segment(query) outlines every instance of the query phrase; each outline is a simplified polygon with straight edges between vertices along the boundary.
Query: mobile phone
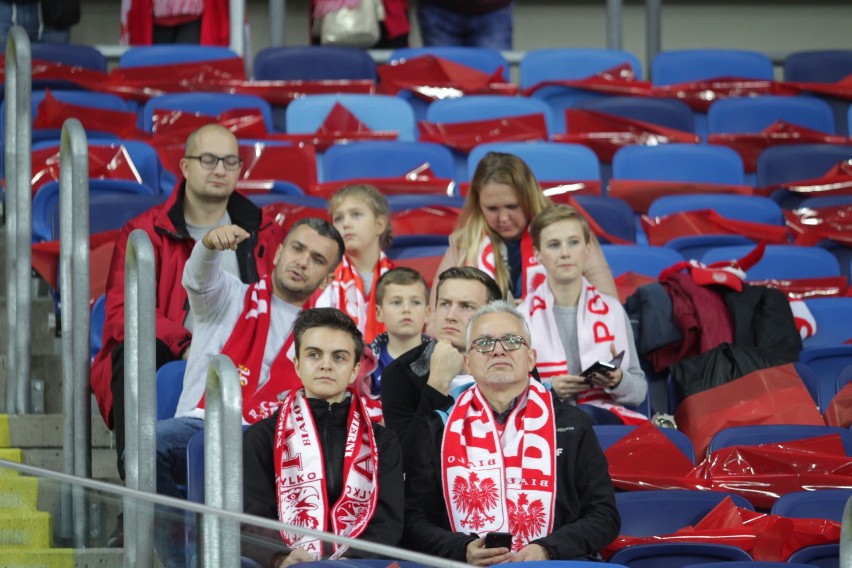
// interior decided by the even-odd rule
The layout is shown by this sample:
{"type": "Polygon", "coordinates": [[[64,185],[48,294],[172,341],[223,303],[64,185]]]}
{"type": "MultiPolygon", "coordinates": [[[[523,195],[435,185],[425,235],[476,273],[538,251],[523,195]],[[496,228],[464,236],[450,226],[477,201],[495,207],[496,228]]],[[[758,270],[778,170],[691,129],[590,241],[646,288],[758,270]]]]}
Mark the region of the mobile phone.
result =
{"type": "Polygon", "coordinates": [[[590,376],[594,373],[604,374],[615,370],[620,366],[624,356],[624,351],[622,351],[609,362],[597,361],[579,374],[585,378],[587,385],[590,381],[590,376]]]}
{"type": "Polygon", "coordinates": [[[512,533],[506,532],[490,532],[485,535],[484,540],[484,544],[485,548],[506,548],[511,549],[513,537],[512,533]]]}

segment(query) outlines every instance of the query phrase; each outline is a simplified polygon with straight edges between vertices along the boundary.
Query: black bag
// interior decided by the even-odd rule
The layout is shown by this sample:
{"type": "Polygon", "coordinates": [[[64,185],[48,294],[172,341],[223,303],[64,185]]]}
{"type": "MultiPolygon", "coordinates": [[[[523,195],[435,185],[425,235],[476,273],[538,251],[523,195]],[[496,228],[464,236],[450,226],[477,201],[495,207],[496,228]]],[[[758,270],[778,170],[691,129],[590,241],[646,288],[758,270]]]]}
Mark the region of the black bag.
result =
{"type": "Polygon", "coordinates": [[[42,21],[45,26],[61,29],[66,29],[80,22],[81,15],[80,0],[42,0],[42,21]]]}

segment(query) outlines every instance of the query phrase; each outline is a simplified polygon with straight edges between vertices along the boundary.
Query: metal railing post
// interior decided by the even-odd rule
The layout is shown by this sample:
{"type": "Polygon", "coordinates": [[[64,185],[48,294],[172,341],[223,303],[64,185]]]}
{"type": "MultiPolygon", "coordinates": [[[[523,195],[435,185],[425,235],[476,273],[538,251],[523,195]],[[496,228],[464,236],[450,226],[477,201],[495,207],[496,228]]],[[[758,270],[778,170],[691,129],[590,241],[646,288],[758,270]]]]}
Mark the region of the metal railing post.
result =
{"type": "Polygon", "coordinates": [[[608,49],[622,49],[623,41],[623,0],[607,0],[606,37],[608,49]]]}
{"type": "Polygon", "coordinates": [[[662,0],[646,0],[645,14],[646,20],[646,59],[647,71],[646,78],[651,80],[651,65],[654,59],[661,51],[661,22],[662,0]]]}
{"type": "Polygon", "coordinates": [[[270,46],[275,47],[285,46],[285,36],[286,10],[286,0],[269,0],[269,13],[270,35],[270,46]]]}
{"type": "Polygon", "coordinates": [[[844,509],[842,519],[839,558],[839,568],[852,568],[852,496],[847,501],[844,509]]]}
{"type": "MultiPolygon", "coordinates": [[[[65,472],[81,477],[91,476],[90,318],[89,257],[89,202],[88,185],[89,171],[87,137],[81,123],[72,117],[63,124],[60,147],[60,286],[62,333],[62,369],[64,396],[64,422],[65,426],[64,449],[65,472]]],[[[71,500],[71,517],[73,521],[73,541],[76,548],[86,547],[88,533],[88,515],[85,492],[75,485],[71,500]]]]}
{"type": "MultiPolygon", "coordinates": [[[[242,460],[233,457],[242,455],[242,403],[241,388],[237,371],[231,360],[227,356],[219,355],[212,360],[208,370],[205,397],[204,459],[205,469],[205,501],[207,505],[235,512],[243,512],[243,498],[242,460]]],[[[229,519],[208,516],[203,519],[202,566],[239,566],[240,546],[239,523],[229,519]]]]}
{"type": "MultiPolygon", "coordinates": [[[[156,493],[156,441],[155,318],[155,264],[153,246],[145,230],[137,229],[130,234],[125,259],[125,342],[124,357],[125,379],[125,424],[126,440],[125,457],[126,487],[152,493],[156,493]]],[[[123,522],[125,539],[124,567],[154,567],[154,511],[152,503],[125,497],[123,522]]]]}
{"type": "Polygon", "coordinates": [[[242,57],[246,54],[245,38],[245,0],[229,0],[229,26],[230,48],[242,57]]]}
{"type": "Polygon", "coordinates": [[[31,98],[32,94],[31,65],[32,61],[30,41],[23,27],[15,26],[9,31],[6,46],[5,98],[6,102],[5,159],[6,187],[6,259],[8,332],[7,337],[7,374],[5,407],[8,414],[23,414],[29,412],[30,387],[32,291],[30,285],[31,275],[32,209],[31,186],[31,98]]]}

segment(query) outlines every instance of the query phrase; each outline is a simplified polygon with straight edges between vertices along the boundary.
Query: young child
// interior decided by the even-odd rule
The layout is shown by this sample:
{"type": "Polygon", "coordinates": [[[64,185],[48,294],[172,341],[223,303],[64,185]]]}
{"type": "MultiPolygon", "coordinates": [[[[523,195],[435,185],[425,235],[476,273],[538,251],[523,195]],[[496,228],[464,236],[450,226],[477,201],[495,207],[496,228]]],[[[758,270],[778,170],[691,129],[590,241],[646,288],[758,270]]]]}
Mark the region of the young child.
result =
{"type": "Polygon", "coordinates": [[[422,331],[427,317],[428,288],[424,279],[417,271],[406,267],[398,267],[390,270],[381,276],[375,287],[376,311],[376,319],[385,325],[387,331],[378,335],[370,345],[377,358],[377,365],[372,374],[372,394],[379,395],[381,387],[381,374],[385,367],[397,357],[429,339],[422,331]]]}
{"type": "Polygon", "coordinates": [[[315,307],[335,307],[347,313],[356,323],[366,342],[371,342],[376,336],[385,331],[384,325],[376,319],[375,285],[380,276],[392,268],[393,264],[382,251],[391,243],[392,237],[388,203],[384,196],[375,187],[368,185],[354,185],[343,188],[333,195],[329,203],[329,212],[333,225],[343,237],[345,245],[345,255],[335,272],[334,279],[317,298],[315,307]]]}

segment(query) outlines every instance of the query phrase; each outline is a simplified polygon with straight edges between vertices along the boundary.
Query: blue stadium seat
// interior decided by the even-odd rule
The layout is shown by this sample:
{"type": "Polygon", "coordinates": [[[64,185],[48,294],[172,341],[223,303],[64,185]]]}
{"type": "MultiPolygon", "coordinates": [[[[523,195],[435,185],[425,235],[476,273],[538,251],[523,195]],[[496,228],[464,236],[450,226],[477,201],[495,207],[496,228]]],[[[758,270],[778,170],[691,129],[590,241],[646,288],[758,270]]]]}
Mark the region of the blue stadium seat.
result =
{"type": "Polygon", "coordinates": [[[769,561],[722,561],[718,562],[713,562],[694,564],[690,564],[688,568],[813,568],[807,564],[769,561]]]}
{"type": "Polygon", "coordinates": [[[844,387],[852,381],[852,362],[848,366],[843,367],[837,375],[836,382],[836,392],[840,392],[844,387]]]}
{"type": "Polygon", "coordinates": [[[366,141],[357,143],[333,145],[325,153],[323,159],[322,181],[335,181],[362,178],[398,178],[427,163],[435,177],[449,179],[453,179],[454,169],[453,156],[449,149],[439,144],[428,142],[400,141],[366,141]]]}
{"type": "Polygon", "coordinates": [[[408,103],[396,97],[381,95],[353,94],[337,94],[333,95],[312,95],[292,101],[287,108],[287,133],[314,133],[322,124],[335,103],[339,102],[369,128],[380,131],[395,131],[399,133],[399,140],[406,140],[410,141],[415,139],[415,124],[413,112],[408,103]]]}
{"type": "Polygon", "coordinates": [[[795,563],[799,563],[808,567],[829,568],[840,568],[839,557],[840,552],[839,548],[839,544],[827,544],[806,547],[798,550],[789,556],[788,561],[788,567],[795,563]]]}
{"type": "MultiPolygon", "coordinates": [[[[612,49],[592,48],[553,48],[528,50],[519,63],[520,86],[523,90],[545,81],[583,79],[626,63],[630,65],[638,78],[642,78],[642,67],[638,58],[630,52],[612,49]]],[[[532,96],[544,101],[551,109],[553,132],[565,132],[564,110],[582,101],[601,98],[606,96],[588,91],[574,88],[558,86],[548,86],[537,90],[532,96]]]]}
{"type": "Polygon", "coordinates": [[[157,420],[164,420],[174,417],[182,390],[186,364],[186,360],[177,360],[166,363],[156,371],[157,395],[157,420]]]}
{"type": "Polygon", "coordinates": [[[721,449],[734,446],[744,446],[766,444],[772,444],[832,434],[840,434],[847,455],[852,455],[852,430],[837,427],[810,425],[765,424],[767,425],[736,426],[725,428],[719,431],[712,437],[708,450],[708,454],[721,449]]]}
{"type": "Polygon", "coordinates": [[[93,359],[103,346],[103,327],[105,319],[105,294],[101,294],[94,302],[91,309],[90,330],[91,342],[91,356],[93,359]]]}
{"type": "Polygon", "coordinates": [[[731,219],[776,225],[782,225],[784,221],[783,213],[780,207],[773,201],[766,197],[734,194],[702,194],[700,195],[680,195],[664,196],[657,199],[649,206],[648,215],[654,217],[670,215],[675,213],[705,209],[711,209],[722,216],[731,219]]]}
{"type": "Polygon", "coordinates": [[[708,251],[715,248],[731,246],[754,246],[755,243],[748,238],[737,235],[698,235],[694,236],[677,237],[665,243],[665,248],[670,248],[678,252],[685,259],[691,259],[700,260],[704,255],[708,251]]]}
{"type": "MultiPolygon", "coordinates": [[[[852,73],[852,50],[813,50],[789,53],[784,62],[784,80],[795,82],[835,83],[852,73]]],[[[831,106],[835,119],[836,133],[848,136],[849,131],[846,117],[849,107],[849,101],[833,97],[825,97],[826,102],[831,106]]]]}
{"type": "MultiPolygon", "coordinates": [[[[841,370],[852,363],[852,345],[827,345],[829,346],[806,347],[799,353],[799,361],[811,369],[818,378],[821,395],[821,401],[823,408],[830,402],[836,392],[836,378],[841,370]],[[835,378],[835,385],[831,386],[832,378],[835,378]]],[[[806,343],[812,338],[807,338],[806,343]]]]}
{"type": "Polygon", "coordinates": [[[601,248],[614,276],[618,276],[627,272],[642,274],[656,278],[661,271],[676,263],[684,260],[677,252],[669,248],[638,245],[602,245],[601,248]]]}
{"type": "Polygon", "coordinates": [[[172,110],[203,114],[214,118],[226,111],[238,109],[258,109],[262,114],[265,126],[268,132],[273,132],[273,124],[271,106],[265,99],[252,95],[217,93],[180,93],[166,94],[155,97],[146,102],[142,109],[139,126],[148,132],[152,132],[154,112],[158,110],[172,110]]]}
{"type": "Polygon", "coordinates": [[[755,133],[760,132],[778,120],[829,134],[835,134],[834,117],[828,104],[818,98],[766,95],[764,96],[723,99],[712,103],[707,114],[708,133],[755,133]]]}
{"type": "Polygon", "coordinates": [[[625,179],[669,181],[690,181],[702,183],[737,184],[744,184],[744,172],[741,157],[733,150],[724,146],[684,144],[668,144],[657,146],[626,146],[616,152],[613,159],[613,178],[625,179]]]}
{"type": "Polygon", "coordinates": [[[622,96],[614,96],[583,100],[576,103],[575,108],[599,112],[629,119],[647,122],[674,129],[689,132],[695,132],[695,121],[692,111],[686,103],[675,99],[663,99],[622,96]]]}
{"type": "Polygon", "coordinates": [[[304,195],[299,195],[294,193],[274,192],[267,193],[269,194],[261,193],[250,194],[246,196],[258,207],[276,203],[286,203],[294,205],[317,208],[327,210],[327,201],[320,197],[304,195]]]}
{"type": "Polygon", "coordinates": [[[240,57],[237,53],[227,47],[201,45],[179,44],[171,45],[157,45],[132,47],[123,53],[119,60],[118,66],[122,68],[166,65],[180,63],[208,61],[240,57]]]}
{"type": "MultiPolygon", "coordinates": [[[[758,158],[756,172],[756,185],[761,188],[768,187],[783,186],[785,183],[821,177],[841,161],[852,159],[852,146],[829,144],[797,144],[770,147],[763,151],[758,158]]],[[[783,190],[777,190],[771,196],[786,209],[794,209],[808,196],[804,194],[796,194],[783,190]]]]}
{"type": "Polygon", "coordinates": [[[852,328],[849,324],[852,319],[852,297],[827,297],[825,298],[807,298],[805,302],[816,320],[817,328],[817,333],[804,341],[804,348],[838,346],[844,344],[852,338],[852,328]]]}
{"type": "Polygon", "coordinates": [[[780,496],[774,503],[771,510],[772,514],[795,518],[809,518],[826,519],[841,522],[845,506],[852,496],[852,489],[823,489],[808,491],[798,491],[780,496]]]}
{"type": "Polygon", "coordinates": [[[665,51],[656,55],[651,64],[651,79],[655,85],[665,85],[690,82],[723,77],[774,80],[773,63],[767,55],[755,51],[720,49],[686,49],[680,50],[665,51]]]}
{"type": "Polygon", "coordinates": [[[78,66],[86,69],[103,72],[107,72],[107,61],[103,54],[97,49],[91,45],[42,42],[31,42],[31,48],[32,60],[38,60],[55,62],[70,66],[78,66]]]}
{"type": "Polygon", "coordinates": [[[753,506],[742,496],[721,492],[701,490],[667,489],[616,493],[616,505],[621,516],[621,535],[641,537],[671,534],[681,528],[695,524],[727,497],[731,497],[737,507],[753,511],[753,506]]]}
{"type": "Polygon", "coordinates": [[[727,563],[735,561],[746,562],[752,562],[751,556],[742,549],[734,546],[728,545],[704,543],[662,543],[631,546],[619,551],[610,558],[610,563],[621,563],[632,568],[682,568],[703,562],[723,562],[727,563]]]}
{"type": "MultiPolygon", "coordinates": [[[[626,436],[633,431],[637,427],[626,425],[592,425],[601,447],[605,451],[612,445],[626,436]]],[[[694,465],[695,461],[695,455],[694,448],[690,439],[684,433],[672,428],[660,428],[659,431],[665,435],[694,465]]]]}
{"type": "MultiPolygon", "coordinates": [[[[628,204],[620,198],[583,195],[578,195],[573,198],[602,229],[611,235],[632,242],[636,241],[634,221],[634,213],[628,204]]],[[[600,243],[608,243],[606,239],[600,238],[600,243]]]]}
{"type": "MultiPolygon", "coordinates": [[[[831,254],[824,250],[812,247],[801,247],[789,245],[767,245],[765,253],[761,260],[747,271],[747,280],[760,280],[773,278],[784,279],[811,278],[831,276],[840,276],[840,271],[837,261],[831,254]]],[[[707,251],[701,260],[706,264],[743,258],[754,248],[748,245],[715,248],[707,251]]]]}
{"type": "Polygon", "coordinates": [[[824,380],[828,383],[830,380],[830,390],[834,392],[834,377],[822,377],[807,365],[799,361],[793,363],[797,373],[801,379],[815,403],[822,410],[825,402],[822,397],[822,392],[821,381],[824,380]]]}
{"type": "Polygon", "coordinates": [[[534,142],[498,142],[481,144],[472,149],[468,157],[468,179],[472,179],[479,162],[489,152],[501,152],[516,155],[525,162],[539,182],[556,181],[575,181],[600,180],[601,176],[599,160],[592,150],[583,145],[540,141],[534,142]]]}

